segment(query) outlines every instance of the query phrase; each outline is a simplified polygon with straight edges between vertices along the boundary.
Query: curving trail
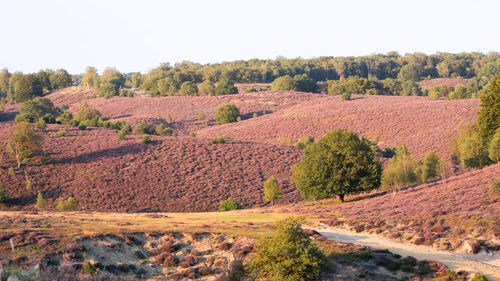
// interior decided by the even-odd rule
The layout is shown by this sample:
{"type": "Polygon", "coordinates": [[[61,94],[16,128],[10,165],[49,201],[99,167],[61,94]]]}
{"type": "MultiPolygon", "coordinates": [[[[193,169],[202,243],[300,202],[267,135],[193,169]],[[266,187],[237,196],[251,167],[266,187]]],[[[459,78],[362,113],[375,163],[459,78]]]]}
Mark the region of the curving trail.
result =
{"type": "Polygon", "coordinates": [[[428,246],[419,246],[412,244],[402,242],[395,240],[372,234],[364,233],[358,233],[343,229],[328,227],[322,224],[318,227],[312,228],[326,238],[341,242],[347,242],[374,248],[387,249],[402,256],[412,256],[420,260],[426,259],[438,261],[446,265],[451,269],[456,271],[460,270],[464,270],[468,272],[479,272],[483,274],[490,280],[500,280],[500,256],[497,252],[489,254],[485,253],[474,254],[458,253],[449,252],[438,250],[428,246]]]}

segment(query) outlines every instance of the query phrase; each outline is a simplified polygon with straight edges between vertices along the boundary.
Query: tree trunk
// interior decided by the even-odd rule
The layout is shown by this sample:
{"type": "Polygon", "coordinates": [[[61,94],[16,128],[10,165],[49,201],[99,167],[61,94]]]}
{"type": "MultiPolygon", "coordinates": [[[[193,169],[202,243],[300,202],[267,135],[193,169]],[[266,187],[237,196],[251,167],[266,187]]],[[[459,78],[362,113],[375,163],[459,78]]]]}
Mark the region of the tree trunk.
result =
{"type": "Polygon", "coordinates": [[[345,195],[344,194],[340,194],[339,197],[342,203],[344,203],[344,199],[345,195]]]}

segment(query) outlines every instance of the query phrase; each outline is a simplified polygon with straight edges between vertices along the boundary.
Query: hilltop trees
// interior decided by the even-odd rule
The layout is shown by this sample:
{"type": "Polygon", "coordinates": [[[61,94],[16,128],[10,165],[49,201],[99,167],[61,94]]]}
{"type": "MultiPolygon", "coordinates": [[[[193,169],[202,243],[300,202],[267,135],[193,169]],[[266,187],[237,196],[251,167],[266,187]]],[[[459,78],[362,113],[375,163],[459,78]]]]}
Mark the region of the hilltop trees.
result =
{"type": "Polygon", "coordinates": [[[215,117],[215,122],[219,124],[223,124],[232,123],[237,121],[237,119],[240,115],[239,109],[234,105],[230,104],[223,104],[219,106],[218,106],[216,110],[215,117]]]}
{"type": "Polygon", "coordinates": [[[264,200],[268,202],[271,202],[274,206],[274,201],[278,200],[279,199],[283,196],[283,192],[279,186],[278,182],[274,176],[272,176],[265,182],[264,187],[264,200]]]}
{"type": "Polygon", "coordinates": [[[28,159],[33,157],[41,148],[41,137],[34,132],[32,125],[26,122],[21,122],[16,125],[14,133],[11,134],[7,146],[7,151],[12,154],[15,158],[17,163],[18,169],[28,159]]]}
{"type": "Polygon", "coordinates": [[[82,77],[80,85],[82,86],[96,88],[99,86],[99,76],[97,73],[97,69],[93,67],[88,66],[86,69],[86,73],[82,77]]]}
{"type": "Polygon", "coordinates": [[[117,70],[113,68],[108,68],[104,70],[104,71],[101,77],[99,89],[100,95],[106,97],[110,97],[118,94],[119,89],[124,86],[125,80],[123,74],[117,70]]]}
{"type": "Polygon", "coordinates": [[[50,75],[49,78],[50,83],[50,87],[54,90],[60,89],[68,87],[72,85],[72,81],[71,77],[66,70],[62,69],[60,69],[50,75]]]}
{"type": "Polygon", "coordinates": [[[38,96],[41,96],[43,93],[43,89],[37,77],[33,74],[27,74],[21,76],[19,80],[14,83],[14,97],[17,102],[24,102],[38,96]]]}
{"type": "Polygon", "coordinates": [[[215,94],[215,90],[214,83],[209,80],[206,80],[196,86],[198,87],[198,92],[200,96],[214,96],[215,94]]]}
{"type": "Polygon", "coordinates": [[[5,97],[9,92],[9,82],[11,74],[10,73],[7,68],[3,68],[0,72],[0,97],[5,97]]]}
{"type": "Polygon", "coordinates": [[[179,92],[183,95],[195,96],[198,95],[198,89],[196,85],[193,82],[189,81],[185,81],[181,86],[179,92]]]}
{"type": "Polygon", "coordinates": [[[364,138],[359,138],[357,134],[343,130],[333,130],[318,141],[306,147],[304,155],[300,162],[291,169],[293,173],[292,178],[296,184],[302,196],[307,200],[317,200],[339,196],[340,200],[344,201],[345,195],[358,193],[363,191],[367,191],[378,187],[380,183],[382,168],[376,157],[370,141],[364,138]]]}

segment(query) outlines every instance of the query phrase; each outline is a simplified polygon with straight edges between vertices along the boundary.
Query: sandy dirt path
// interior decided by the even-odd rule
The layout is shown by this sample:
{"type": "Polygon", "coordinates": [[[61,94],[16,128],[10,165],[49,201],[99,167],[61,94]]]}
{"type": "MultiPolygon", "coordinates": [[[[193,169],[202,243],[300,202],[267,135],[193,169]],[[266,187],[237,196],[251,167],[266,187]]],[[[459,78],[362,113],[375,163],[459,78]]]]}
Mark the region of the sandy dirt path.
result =
{"type": "Polygon", "coordinates": [[[446,265],[451,269],[456,271],[460,270],[464,270],[468,272],[479,272],[483,274],[490,280],[500,280],[500,255],[497,253],[493,254],[481,253],[477,254],[455,253],[438,250],[428,246],[418,246],[413,244],[402,242],[377,235],[365,233],[357,233],[344,229],[328,227],[324,225],[320,225],[320,227],[312,228],[325,237],[340,242],[347,242],[379,249],[387,249],[402,256],[412,256],[420,260],[426,259],[438,261],[446,265]]]}

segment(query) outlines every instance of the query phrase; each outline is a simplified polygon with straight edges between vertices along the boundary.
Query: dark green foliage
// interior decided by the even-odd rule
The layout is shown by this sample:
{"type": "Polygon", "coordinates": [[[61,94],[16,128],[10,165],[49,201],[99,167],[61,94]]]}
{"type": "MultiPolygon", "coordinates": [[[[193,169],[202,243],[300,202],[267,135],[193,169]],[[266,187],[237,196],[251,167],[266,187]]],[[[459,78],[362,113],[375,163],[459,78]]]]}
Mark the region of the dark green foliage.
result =
{"type": "Polygon", "coordinates": [[[256,252],[250,263],[251,270],[257,276],[258,280],[285,281],[297,281],[314,280],[320,273],[326,262],[326,258],[303,230],[301,227],[302,219],[294,218],[289,218],[276,223],[276,230],[273,236],[264,238],[260,240],[256,243],[256,252]]]}
{"type": "Polygon", "coordinates": [[[154,134],[155,130],[155,128],[151,126],[150,126],[144,122],[141,122],[136,126],[135,130],[137,133],[150,134],[154,134]]]}
{"type": "Polygon", "coordinates": [[[43,89],[40,82],[37,77],[33,74],[22,75],[19,80],[15,82],[13,86],[14,90],[14,97],[17,102],[24,102],[43,94],[43,89]]]}
{"type": "Polygon", "coordinates": [[[491,194],[495,196],[500,196],[500,176],[499,176],[491,183],[489,191],[490,193],[491,194]]]}
{"type": "Polygon", "coordinates": [[[192,82],[191,81],[187,81],[183,83],[182,84],[180,88],[179,93],[183,95],[195,96],[198,95],[198,89],[196,85],[192,82]]]}
{"type": "Polygon", "coordinates": [[[173,132],[174,131],[170,128],[166,128],[161,124],[155,128],[155,133],[156,135],[165,136],[172,136],[173,132]]]}
{"type": "Polygon", "coordinates": [[[500,75],[496,75],[487,85],[487,93],[480,96],[481,104],[481,109],[478,114],[478,130],[481,137],[484,143],[488,143],[494,135],[496,130],[500,127],[500,75]]]}
{"type": "Polygon", "coordinates": [[[37,122],[36,123],[36,127],[39,129],[46,129],[47,125],[45,120],[43,118],[39,118],[37,122]]]}
{"type": "Polygon", "coordinates": [[[224,124],[236,122],[238,117],[240,116],[240,114],[239,110],[235,105],[231,104],[222,104],[217,107],[215,114],[215,119],[216,123],[220,124],[224,124]]]}
{"type": "Polygon", "coordinates": [[[461,99],[472,98],[473,93],[470,91],[473,89],[468,88],[465,86],[461,85],[457,85],[453,91],[449,93],[448,97],[450,100],[457,99],[461,99]]]}
{"type": "Polygon", "coordinates": [[[171,78],[167,77],[158,81],[155,89],[158,94],[164,96],[168,95],[172,95],[176,93],[178,89],[178,86],[176,82],[171,78]]]}
{"type": "Polygon", "coordinates": [[[218,137],[210,141],[212,142],[209,143],[214,144],[221,144],[226,142],[229,138],[228,136],[224,135],[220,136],[218,136],[218,137]]]}
{"type": "Polygon", "coordinates": [[[142,139],[142,143],[147,144],[151,143],[151,140],[149,136],[143,136],[142,139]]]}
{"type": "Polygon", "coordinates": [[[298,91],[307,92],[316,92],[318,88],[318,87],[317,83],[306,74],[305,73],[300,75],[295,75],[293,81],[294,79],[294,89],[298,91]]]}
{"type": "Polygon", "coordinates": [[[214,90],[216,96],[223,95],[237,94],[238,93],[238,89],[234,86],[234,82],[232,82],[228,79],[226,78],[222,78],[216,86],[214,90]]]}
{"type": "Polygon", "coordinates": [[[424,180],[426,181],[434,178],[438,176],[439,170],[439,166],[440,160],[436,153],[432,151],[428,151],[430,152],[427,152],[424,159],[423,168],[423,172],[424,180]]]}
{"type": "Polygon", "coordinates": [[[60,89],[68,87],[72,85],[72,81],[71,77],[66,70],[62,69],[60,69],[53,73],[49,76],[50,84],[51,89],[54,90],[60,89]]]}
{"type": "Polygon", "coordinates": [[[32,125],[26,122],[21,122],[16,125],[14,132],[10,136],[9,141],[7,145],[7,150],[15,159],[19,169],[24,162],[31,158],[40,152],[42,136],[36,134],[32,127],[32,125]]]}
{"type": "Polygon", "coordinates": [[[307,136],[307,137],[299,141],[298,141],[296,145],[297,149],[301,149],[302,150],[306,148],[309,145],[313,143],[314,143],[314,138],[311,136],[307,136]]]}
{"type": "Polygon", "coordinates": [[[241,205],[233,199],[230,196],[229,198],[221,202],[219,206],[219,211],[228,211],[242,209],[241,205]]]}
{"type": "Polygon", "coordinates": [[[117,86],[111,83],[107,82],[108,83],[101,83],[99,87],[99,96],[109,98],[118,94],[118,90],[117,86]]]}
{"type": "Polygon", "coordinates": [[[380,84],[370,80],[353,76],[348,78],[343,78],[339,80],[332,80],[328,81],[328,86],[327,91],[329,95],[341,95],[345,93],[358,94],[362,95],[366,94],[368,90],[372,90],[377,91],[381,86],[380,84]]]}
{"type": "Polygon", "coordinates": [[[347,194],[353,194],[377,188],[380,184],[382,168],[372,147],[372,143],[368,140],[364,138],[360,139],[355,133],[342,130],[333,130],[318,141],[308,146],[305,150],[304,156],[298,164],[292,168],[293,173],[292,177],[302,196],[307,200],[316,200],[328,198],[338,195],[342,201],[347,194]]]}
{"type": "Polygon", "coordinates": [[[271,90],[275,91],[284,90],[295,90],[296,88],[296,82],[291,76],[287,75],[276,78],[271,85],[271,90]]]}
{"type": "Polygon", "coordinates": [[[75,120],[79,121],[78,122],[87,126],[90,126],[97,127],[100,120],[101,120],[101,116],[100,112],[95,109],[89,108],[86,102],[80,107],[80,109],[75,116],[75,120]]]}
{"type": "Polygon", "coordinates": [[[60,113],[60,109],[56,108],[52,102],[48,99],[44,98],[34,98],[23,103],[19,111],[19,114],[15,117],[16,122],[28,122],[32,123],[37,122],[40,118],[44,118],[47,123],[55,123],[55,119],[60,113]]]}
{"type": "Polygon", "coordinates": [[[68,111],[64,111],[59,117],[59,121],[64,125],[69,125],[70,121],[73,120],[73,115],[68,111]]]}
{"type": "Polygon", "coordinates": [[[55,209],[60,212],[75,211],[78,209],[78,204],[74,198],[70,196],[65,201],[63,198],[59,197],[58,202],[55,206],[55,209]]]}
{"type": "Polygon", "coordinates": [[[80,124],[77,126],[79,130],[86,130],[87,128],[88,127],[84,124],[80,124]]]}
{"type": "Polygon", "coordinates": [[[274,176],[272,176],[265,182],[264,187],[264,200],[268,202],[272,202],[273,206],[275,201],[279,199],[283,196],[283,193],[278,183],[278,182],[274,176]]]}
{"type": "Polygon", "coordinates": [[[2,184],[0,184],[0,205],[6,203],[8,199],[7,193],[6,193],[2,184]]]}

